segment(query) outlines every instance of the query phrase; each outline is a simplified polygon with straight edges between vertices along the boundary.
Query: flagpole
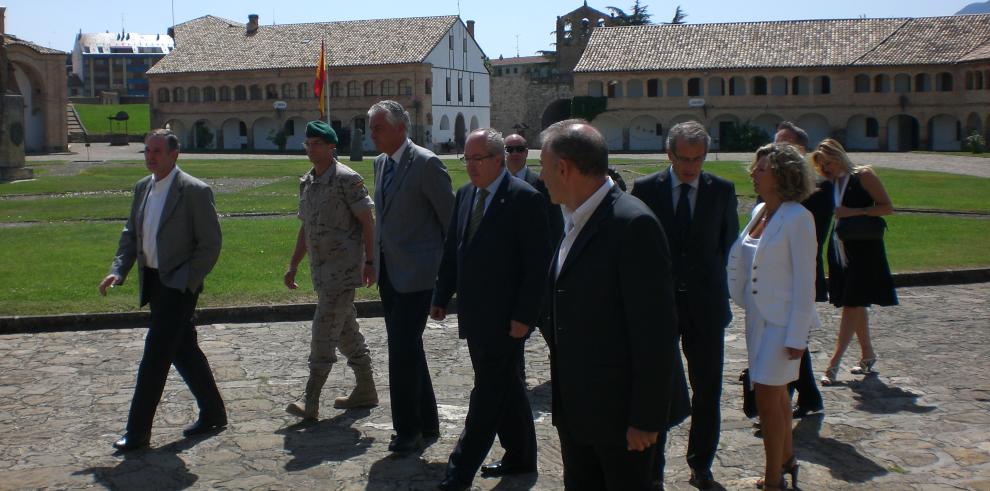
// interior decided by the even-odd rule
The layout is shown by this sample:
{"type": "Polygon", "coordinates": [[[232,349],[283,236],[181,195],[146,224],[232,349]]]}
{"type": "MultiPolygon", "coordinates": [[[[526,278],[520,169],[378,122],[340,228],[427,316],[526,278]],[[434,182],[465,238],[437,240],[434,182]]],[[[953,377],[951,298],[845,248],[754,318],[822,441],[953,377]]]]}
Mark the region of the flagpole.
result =
{"type": "MultiPolygon", "coordinates": [[[[327,123],[332,126],[330,115],[330,103],[329,80],[329,56],[325,55],[324,64],[324,89],[326,113],[327,123]]],[[[323,42],[325,43],[325,39],[323,42]]]]}

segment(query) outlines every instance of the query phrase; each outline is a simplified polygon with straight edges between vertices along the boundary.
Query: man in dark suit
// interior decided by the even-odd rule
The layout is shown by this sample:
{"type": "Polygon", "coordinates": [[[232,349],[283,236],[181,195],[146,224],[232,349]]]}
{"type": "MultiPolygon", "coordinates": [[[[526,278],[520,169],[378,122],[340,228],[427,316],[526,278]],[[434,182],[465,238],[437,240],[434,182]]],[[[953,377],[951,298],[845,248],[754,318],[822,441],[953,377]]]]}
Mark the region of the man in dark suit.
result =
{"type": "Polygon", "coordinates": [[[406,135],[410,124],[409,115],[398,102],[387,100],[374,104],[368,112],[371,137],[381,154],[374,161],[376,210],[374,254],[378,261],[378,280],[388,338],[389,368],[389,384],[393,424],[396,434],[389,446],[390,452],[407,453],[423,448],[424,438],[434,439],[439,436],[439,422],[435,396],[427,364],[422,338],[429,312],[432,292],[443,251],[444,238],[450,219],[454,201],[451,180],[444,165],[432,152],[413,143],[406,135]]]}
{"type": "MultiPolygon", "coordinates": [[[[832,182],[826,179],[819,179],[814,193],[801,204],[812,213],[815,222],[817,243],[816,268],[816,302],[824,302],[828,300],[827,287],[822,259],[822,249],[828,234],[834,207],[832,182]]],[[[810,413],[824,410],[823,400],[814,375],[810,354],[810,350],[806,349],[802,357],[798,380],[789,384],[788,388],[792,392],[797,389],[798,395],[793,414],[793,418],[800,418],[810,413]]],[[[796,147],[802,155],[806,154],[810,143],[807,132],[787,120],[778,125],[774,143],[787,143],[796,147]]]]}
{"type": "Polygon", "coordinates": [[[670,258],[664,233],[656,218],[643,203],[618,189],[606,174],[608,153],[603,136],[584,120],[566,120],[550,126],[542,133],[541,174],[553,201],[564,206],[565,234],[549,267],[545,328],[551,336],[552,362],[553,420],[560,437],[566,490],[642,490],[654,488],[653,462],[658,434],[667,428],[675,372],[676,342],[676,318],[672,287],[670,258]]]}
{"type": "Polygon", "coordinates": [[[150,324],[139,368],[125,434],[112,445],[122,453],[148,446],[154,416],[163,391],[170,366],[174,365],[196,399],[199,409],[199,419],[183,431],[187,437],[221,430],[227,423],[226,410],[206,357],[198,346],[196,330],[192,318],[205,278],[217,261],[221,248],[221,231],[211,189],[208,185],[178,169],[179,140],[170,130],[157,129],[151,132],[145,140],[145,163],[152,174],[140,180],[135,187],[130,214],[120,237],[118,248],[109,273],[99,284],[100,295],[106,295],[107,288],[122,284],[136,261],[138,266],[140,305],[150,304],[150,324]]]}
{"type": "Polygon", "coordinates": [[[539,178],[538,172],[534,172],[527,167],[526,163],[528,155],[528,144],[524,137],[518,134],[512,134],[505,138],[505,165],[510,174],[525,181],[546,197],[547,210],[550,227],[550,243],[552,248],[558,244],[563,232],[563,219],[560,206],[552,203],[549,198],[549,194],[545,185],[539,178]]]}
{"type": "MultiPolygon", "coordinates": [[[[679,331],[693,393],[691,403],[691,423],[687,453],[687,461],[692,471],[690,483],[701,489],[713,488],[715,483],[710,469],[717,451],[720,429],[720,402],[724,348],[724,329],[731,319],[726,279],[726,265],[728,253],[738,234],[737,198],[731,182],[701,171],[711,139],[702,125],[693,121],[676,125],[669,131],[667,139],[667,154],[672,163],[669,169],[635,180],[632,194],[646,203],[659,219],[664,229],[673,260],[673,272],[679,331]]],[[[659,478],[662,483],[664,462],[661,449],[659,463],[659,478]]]]}
{"type": "Polygon", "coordinates": [[[536,468],[536,438],[532,414],[520,368],[525,340],[537,320],[550,255],[545,198],[530,185],[509,175],[504,164],[504,143],[500,133],[492,129],[479,129],[468,135],[463,156],[471,182],[458,191],[431,308],[431,318],[443,320],[450,297],[457,293],[459,336],[467,341],[475,377],[464,429],[448,462],[446,478],[440,485],[442,490],[468,489],[491,446],[498,430],[499,441],[506,450],[502,461],[482,467],[483,477],[535,472],[536,468]]]}

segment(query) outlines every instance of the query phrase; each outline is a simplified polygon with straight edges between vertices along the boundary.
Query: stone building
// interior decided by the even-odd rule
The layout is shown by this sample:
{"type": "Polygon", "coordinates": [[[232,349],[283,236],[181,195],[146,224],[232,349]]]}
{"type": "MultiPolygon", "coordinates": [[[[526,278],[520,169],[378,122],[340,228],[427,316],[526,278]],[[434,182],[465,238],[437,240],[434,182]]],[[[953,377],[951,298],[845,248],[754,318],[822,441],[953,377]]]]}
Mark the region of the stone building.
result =
{"type": "Polygon", "coordinates": [[[366,112],[374,102],[394,98],[407,108],[413,121],[410,136],[419,143],[442,151],[462,146],[467,131],[490,125],[490,98],[489,73],[484,64],[484,54],[473,37],[474,21],[462,22],[458,16],[403,18],[264,26],[253,14],[246,25],[209,15],[173,27],[176,49],[148,71],[151,90],[151,117],[154,128],[167,125],[181,135],[187,147],[227,149],[275,149],[278,138],[284,135],[286,149],[302,149],[305,122],[319,117],[318,101],[314,97],[313,86],[321,42],[325,40],[329,67],[329,115],[342,141],[342,151],[350,147],[351,137],[360,129],[363,150],[373,152],[374,146],[367,132],[366,112]]]}
{"type": "Polygon", "coordinates": [[[540,131],[552,123],[569,118],[573,94],[572,73],[596,27],[613,26],[614,20],[610,15],[590,7],[585,2],[582,6],[566,14],[557,17],[555,25],[556,49],[537,56],[492,59],[492,126],[506,134],[521,133],[534,148],[538,148],[539,142],[537,137],[540,131]]]}
{"type": "Polygon", "coordinates": [[[72,76],[69,80],[71,87],[81,84],[82,88],[79,95],[98,98],[103,91],[115,92],[119,96],[145,98],[149,95],[146,71],[175,47],[172,38],[166,34],[110,33],[80,33],[76,37],[75,43],[71,54],[72,76]]]}
{"type": "Polygon", "coordinates": [[[0,30],[8,64],[7,90],[21,95],[23,102],[23,146],[25,152],[40,152],[63,151],[67,148],[67,127],[65,117],[67,98],[66,93],[67,89],[65,69],[65,61],[66,53],[32,43],[5,32],[5,8],[0,6],[0,30]]]}
{"type": "Polygon", "coordinates": [[[968,15],[951,17],[823,20],[682,25],[649,25],[595,29],[574,72],[574,96],[604,99],[606,109],[591,121],[606,135],[610,148],[636,151],[661,150],[667,129],[679,122],[695,119],[709,127],[717,150],[721,138],[737,124],[749,123],[772,135],[776,123],[789,119],[808,131],[813,143],[829,136],[840,138],[849,149],[902,151],[916,149],[959,150],[964,137],[974,131],[986,136],[990,121],[990,15],[968,15]]]}

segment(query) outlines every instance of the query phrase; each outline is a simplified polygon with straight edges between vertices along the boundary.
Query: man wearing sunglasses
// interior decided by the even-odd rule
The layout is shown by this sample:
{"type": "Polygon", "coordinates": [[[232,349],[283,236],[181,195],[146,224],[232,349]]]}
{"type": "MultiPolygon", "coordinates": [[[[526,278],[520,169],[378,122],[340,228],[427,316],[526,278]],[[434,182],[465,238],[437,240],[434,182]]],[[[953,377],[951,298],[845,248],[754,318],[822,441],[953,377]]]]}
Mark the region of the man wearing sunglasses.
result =
{"type": "Polygon", "coordinates": [[[531,171],[526,164],[529,150],[526,139],[518,134],[512,134],[505,138],[506,166],[510,174],[528,183],[547,198],[548,212],[550,227],[550,245],[555,246],[561,239],[563,228],[563,219],[560,207],[550,202],[546,185],[540,180],[538,172],[531,171]]]}

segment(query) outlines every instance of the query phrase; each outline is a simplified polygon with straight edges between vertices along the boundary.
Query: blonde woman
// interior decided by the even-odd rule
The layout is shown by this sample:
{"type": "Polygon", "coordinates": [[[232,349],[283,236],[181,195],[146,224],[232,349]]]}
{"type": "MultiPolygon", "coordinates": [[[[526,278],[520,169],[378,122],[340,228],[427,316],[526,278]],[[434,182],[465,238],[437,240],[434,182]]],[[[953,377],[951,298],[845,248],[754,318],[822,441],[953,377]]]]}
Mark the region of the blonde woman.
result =
{"type": "Polygon", "coordinates": [[[809,331],[820,324],[815,306],[817,243],[813,215],[799,203],[814,191],[812,171],[795,147],[784,144],[771,144],[758,149],[750,171],[755,190],[763,200],[753,211],[752,218],[731,249],[727,267],[728,284],[733,301],[746,311],[746,339],[750,378],[755,390],[757,407],[760,415],[766,460],[764,477],[757,482],[757,488],[786,489],[785,472],[790,474],[793,488],[797,488],[798,466],[793,449],[791,403],[786,384],[798,378],[800,360],[807,347],[809,331]]]}
{"type": "MultiPolygon", "coordinates": [[[[854,374],[868,374],[873,372],[877,357],[870,336],[867,307],[873,305],[890,306],[898,303],[882,239],[841,241],[833,228],[827,253],[829,268],[829,297],[832,304],[843,309],[835,349],[821,382],[824,387],[835,383],[841,360],[854,334],[858,340],[861,351],[861,361],[849,371],[854,374]]],[[[858,216],[885,216],[893,213],[892,203],[880,180],[870,167],[854,166],[840,143],[831,139],[824,139],[811,157],[817,171],[833,183],[836,227],[845,219],[858,216]]]]}

